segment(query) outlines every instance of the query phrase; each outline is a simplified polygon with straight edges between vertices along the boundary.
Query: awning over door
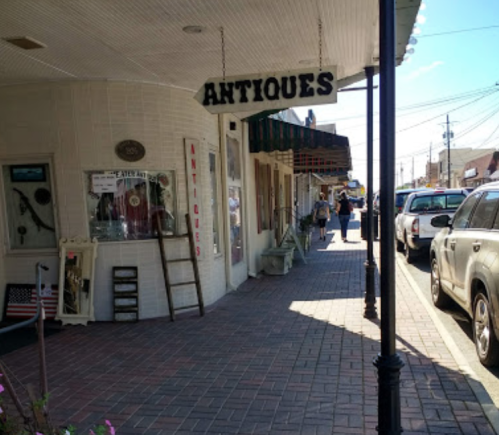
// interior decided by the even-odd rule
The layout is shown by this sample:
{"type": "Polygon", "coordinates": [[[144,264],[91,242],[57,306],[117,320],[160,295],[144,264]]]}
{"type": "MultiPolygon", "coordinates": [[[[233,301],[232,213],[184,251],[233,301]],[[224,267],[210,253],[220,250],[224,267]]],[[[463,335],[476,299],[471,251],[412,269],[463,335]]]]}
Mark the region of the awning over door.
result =
{"type": "Polygon", "coordinates": [[[249,132],[249,144],[251,153],[268,152],[284,152],[289,151],[286,163],[294,168],[294,173],[306,173],[310,172],[320,174],[337,176],[345,174],[352,169],[349,142],[347,137],[329,133],[269,118],[257,120],[248,120],[249,132]]]}

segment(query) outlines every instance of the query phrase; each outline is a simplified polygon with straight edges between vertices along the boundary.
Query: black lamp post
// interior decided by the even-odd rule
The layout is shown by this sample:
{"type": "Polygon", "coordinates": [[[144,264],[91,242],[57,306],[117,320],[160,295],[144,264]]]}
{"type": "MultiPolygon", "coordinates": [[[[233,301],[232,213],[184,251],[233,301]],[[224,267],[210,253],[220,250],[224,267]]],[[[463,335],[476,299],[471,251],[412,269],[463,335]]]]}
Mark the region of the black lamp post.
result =
{"type": "Polygon", "coordinates": [[[395,265],[394,232],[395,148],[395,84],[396,50],[395,27],[396,15],[395,0],[379,0],[380,32],[380,172],[380,196],[381,226],[380,245],[381,253],[380,257],[381,325],[381,351],[374,363],[378,370],[378,432],[382,435],[397,435],[402,434],[400,404],[400,371],[404,364],[396,353],[395,334],[395,265]]]}
{"type": "Polygon", "coordinates": [[[366,283],[364,318],[373,319],[377,317],[375,291],[375,265],[373,249],[374,237],[373,193],[373,88],[373,83],[374,67],[370,66],[365,68],[365,72],[367,80],[367,174],[367,218],[366,222],[367,226],[367,259],[365,263],[366,283]]]}

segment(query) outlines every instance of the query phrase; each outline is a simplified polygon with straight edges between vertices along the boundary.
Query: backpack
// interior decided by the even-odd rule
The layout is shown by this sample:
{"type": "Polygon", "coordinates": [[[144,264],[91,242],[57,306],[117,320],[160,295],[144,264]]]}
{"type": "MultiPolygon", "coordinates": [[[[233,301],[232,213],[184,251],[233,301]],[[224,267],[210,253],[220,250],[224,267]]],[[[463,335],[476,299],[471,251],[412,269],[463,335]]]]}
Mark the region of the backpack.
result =
{"type": "Polygon", "coordinates": [[[318,211],[317,215],[319,219],[326,219],[327,217],[327,211],[326,204],[322,203],[318,210],[318,211]]]}

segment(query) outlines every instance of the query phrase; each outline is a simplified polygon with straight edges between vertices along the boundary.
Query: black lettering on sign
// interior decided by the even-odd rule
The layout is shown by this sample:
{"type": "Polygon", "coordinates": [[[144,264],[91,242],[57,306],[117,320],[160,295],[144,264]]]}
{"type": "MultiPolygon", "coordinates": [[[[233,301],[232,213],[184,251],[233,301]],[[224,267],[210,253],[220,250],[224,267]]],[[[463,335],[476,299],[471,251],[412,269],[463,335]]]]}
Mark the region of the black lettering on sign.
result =
{"type": "Polygon", "coordinates": [[[261,79],[256,79],[258,80],[253,80],[254,92],[254,97],[253,102],[259,102],[264,101],[263,97],[262,96],[262,84],[263,80],[261,79]]]}
{"type": "Polygon", "coordinates": [[[239,103],[246,103],[248,102],[247,91],[251,86],[251,81],[249,80],[241,80],[235,82],[235,88],[240,91],[240,96],[239,103]]]}
{"type": "Polygon", "coordinates": [[[271,101],[274,100],[278,100],[279,98],[280,88],[279,81],[274,77],[270,77],[265,81],[264,88],[264,93],[266,98],[271,101]]]}
{"type": "Polygon", "coordinates": [[[296,97],[297,91],[297,83],[296,76],[292,76],[288,77],[282,77],[282,94],[284,98],[288,99],[292,99],[296,97]],[[288,80],[290,85],[290,89],[288,89],[288,80]]]}
{"type": "Polygon", "coordinates": [[[203,104],[204,106],[215,105],[219,105],[220,103],[218,99],[217,94],[214,83],[205,83],[205,90],[203,104]]]}
{"type": "Polygon", "coordinates": [[[310,86],[310,82],[314,82],[314,74],[312,73],[309,73],[305,74],[300,74],[298,77],[300,81],[300,92],[299,96],[300,98],[309,97],[313,97],[314,95],[314,89],[310,86]]]}
{"type": "Polygon", "coordinates": [[[334,75],[330,72],[321,72],[318,76],[318,77],[317,81],[320,87],[316,90],[319,95],[329,95],[331,94],[333,90],[333,86],[331,82],[334,80],[334,75]]]}
{"type": "Polygon", "coordinates": [[[226,97],[228,100],[229,104],[234,104],[234,98],[233,93],[234,85],[233,81],[228,83],[223,82],[221,83],[220,84],[220,104],[224,105],[225,103],[226,105],[226,97]]]}

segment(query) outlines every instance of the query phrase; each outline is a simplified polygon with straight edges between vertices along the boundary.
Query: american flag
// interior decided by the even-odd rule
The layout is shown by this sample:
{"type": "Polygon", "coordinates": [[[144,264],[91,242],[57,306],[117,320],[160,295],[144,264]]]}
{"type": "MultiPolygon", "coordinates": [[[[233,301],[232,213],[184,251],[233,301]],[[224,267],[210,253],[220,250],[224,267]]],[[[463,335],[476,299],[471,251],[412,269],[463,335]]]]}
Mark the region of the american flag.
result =
{"type": "MultiPolygon", "coordinates": [[[[28,318],[33,317],[36,313],[36,289],[35,285],[27,284],[8,284],[7,287],[7,296],[8,294],[6,316],[8,318],[28,318]]],[[[58,301],[58,287],[56,286],[46,287],[42,285],[42,297],[45,314],[45,319],[52,319],[56,316],[58,301]]]]}

